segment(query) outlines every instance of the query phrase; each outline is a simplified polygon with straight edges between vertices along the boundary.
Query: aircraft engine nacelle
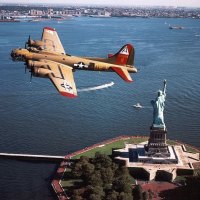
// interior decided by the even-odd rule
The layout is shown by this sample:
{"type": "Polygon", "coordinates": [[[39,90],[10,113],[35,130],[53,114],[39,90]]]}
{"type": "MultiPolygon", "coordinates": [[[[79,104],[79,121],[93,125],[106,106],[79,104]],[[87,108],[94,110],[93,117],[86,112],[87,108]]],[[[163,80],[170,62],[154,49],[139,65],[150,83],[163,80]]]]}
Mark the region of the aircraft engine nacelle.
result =
{"type": "Polygon", "coordinates": [[[30,73],[31,72],[33,76],[42,77],[46,78],[47,76],[48,78],[48,74],[52,72],[52,71],[48,69],[46,64],[45,63],[40,61],[36,61],[28,60],[27,65],[28,69],[30,69],[30,73]]]}
{"type": "Polygon", "coordinates": [[[41,50],[44,48],[42,47],[46,44],[42,41],[38,40],[31,40],[31,38],[28,42],[28,47],[34,47],[41,50]]]}
{"type": "Polygon", "coordinates": [[[38,67],[39,68],[45,66],[45,63],[40,61],[36,61],[28,60],[26,64],[27,64],[28,69],[33,69],[31,68],[38,67]]]}
{"type": "Polygon", "coordinates": [[[41,50],[44,48],[42,47],[46,44],[44,42],[39,40],[35,40],[33,46],[34,47],[35,47],[41,50]]]}
{"type": "Polygon", "coordinates": [[[34,67],[34,70],[33,75],[37,77],[47,78],[48,77],[48,73],[49,75],[52,71],[51,70],[39,67],[34,67]]]}

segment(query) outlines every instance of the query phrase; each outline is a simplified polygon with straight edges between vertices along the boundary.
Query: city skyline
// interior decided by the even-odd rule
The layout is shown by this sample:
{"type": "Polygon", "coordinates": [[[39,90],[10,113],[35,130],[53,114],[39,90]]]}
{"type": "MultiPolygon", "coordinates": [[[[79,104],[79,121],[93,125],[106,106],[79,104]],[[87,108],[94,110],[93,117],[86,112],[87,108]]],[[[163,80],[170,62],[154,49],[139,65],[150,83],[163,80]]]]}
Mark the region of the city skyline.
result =
{"type": "MultiPolygon", "coordinates": [[[[189,0],[191,1],[185,0],[168,0],[170,1],[162,0],[151,0],[150,2],[146,0],[132,0],[134,1],[126,0],[122,0],[124,1],[118,0],[109,0],[105,2],[101,3],[103,2],[99,0],[87,1],[89,0],[78,0],[74,1],[72,0],[68,0],[67,2],[64,0],[57,0],[56,3],[55,2],[54,0],[35,0],[34,3],[43,4],[64,4],[81,5],[101,5],[128,6],[165,6],[184,7],[200,7],[200,1],[198,0],[189,0]]],[[[0,0],[0,3],[18,3],[29,4],[33,4],[33,2],[31,2],[28,0],[0,0]]]]}

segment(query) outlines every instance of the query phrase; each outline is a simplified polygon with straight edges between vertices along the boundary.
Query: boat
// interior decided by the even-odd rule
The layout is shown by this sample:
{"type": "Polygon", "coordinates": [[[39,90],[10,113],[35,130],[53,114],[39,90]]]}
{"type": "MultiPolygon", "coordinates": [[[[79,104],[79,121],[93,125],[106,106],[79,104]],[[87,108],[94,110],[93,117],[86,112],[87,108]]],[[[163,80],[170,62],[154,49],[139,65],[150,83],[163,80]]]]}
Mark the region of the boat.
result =
{"type": "Polygon", "coordinates": [[[0,16],[0,22],[20,22],[20,21],[15,19],[11,17],[4,16],[0,16]]]}
{"type": "Polygon", "coordinates": [[[142,105],[140,103],[138,103],[132,106],[135,108],[142,108],[142,105]]]}
{"type": "Polygon", "coordinates": [[[89,15],[89,17],[98,18],[110,18],[112,16],[108,15],[89,15]]]}
{"type": "Polygon", "coordinates": [[[169,29],[179,29],[179,30],[184,28],[181,26],[173,26],[169,25],[169,29]]]}
{"type": "Polygon", "coordinates": [[[2,19],[4,20],[0,19],[0,22],[21,22],[19,20],[9,19],[2,19]]]}

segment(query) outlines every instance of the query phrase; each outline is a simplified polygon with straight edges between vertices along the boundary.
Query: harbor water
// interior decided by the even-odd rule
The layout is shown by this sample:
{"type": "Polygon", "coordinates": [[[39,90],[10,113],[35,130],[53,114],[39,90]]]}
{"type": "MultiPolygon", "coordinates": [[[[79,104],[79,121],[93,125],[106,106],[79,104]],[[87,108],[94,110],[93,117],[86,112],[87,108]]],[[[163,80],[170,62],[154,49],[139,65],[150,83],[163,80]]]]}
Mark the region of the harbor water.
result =
{"type": "MultiPolygon", "coordinates": [[[[0,130],[0,152],[54,155],[64,155],[102,141],[122,135],[149,135],[149,128],[152,122],[152,109],[150,101],[156,99],[157,91],[163,87],[163,80],[167,79],[167,94],[164,114],[166,126],[168,131],[167,135],[168,139],[180,140],[194,146],[200,147],[200,111],[199,107],[200,99],[200,68],[199,64],[200,56],[200,20],[192,19],[140,18],[100,18],[78,17],[73,19],[59,22],[55,21],[47,21],[31,23],[0,23],[0,130]],[[107,53],[116,53],[125,43],[132,43],[135,49],[135,65],[138,69],[138,74],[130,74],[135,82],[131,83],[124,82],[116,73],[76,71],[74,77],[78,91],[78,98],[72,99],[60,96],[52,84],[48,79],[34,78],[30,81],[30,72],[25,73],[23,62],[13,62],[10,57],[10,53],[13,48],[23,47],[29,36],[33,39],[41,39],[42,29],[47,26],[56,28],[66,53],[79,56],[86,56],[107,57],[107,53]],[[170,30],[167,24],[175,24],[185,27],[180,30],[170,30]],[[144,108],[136,109],[132,106],[139,102],[144,108]]],[[[55,199],[50,183],[57,166],[52,163],[40,163],[0,159],[0,192],[1,200],[25,200],[29,199],[42,200],[46,199],[51,200],[55,199]]]]}

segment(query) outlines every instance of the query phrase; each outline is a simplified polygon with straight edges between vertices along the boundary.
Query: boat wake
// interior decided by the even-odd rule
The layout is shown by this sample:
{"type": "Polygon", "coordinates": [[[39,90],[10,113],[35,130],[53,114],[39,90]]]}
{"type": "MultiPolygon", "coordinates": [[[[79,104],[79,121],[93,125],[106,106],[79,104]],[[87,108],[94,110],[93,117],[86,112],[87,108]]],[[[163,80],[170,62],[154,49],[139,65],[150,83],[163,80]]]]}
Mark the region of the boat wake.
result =
{"type": "Polygon", "coordinates": [[[81,89],[77,89],[78,92],[84,92],[98,90],[106,88],[111,87],[114,85],[114,82],[110,82],[110,83],[105,84],[92,87],[85,88],[81,89]]]}
{"type": "Polygon", "coordinates": [[[143,108],[147,109],[151,109],[153,107],[149,106],[145,106],[134,104],[136,105],[132,105],[134,108],[139,109],[145,109],[143,108]]]}

